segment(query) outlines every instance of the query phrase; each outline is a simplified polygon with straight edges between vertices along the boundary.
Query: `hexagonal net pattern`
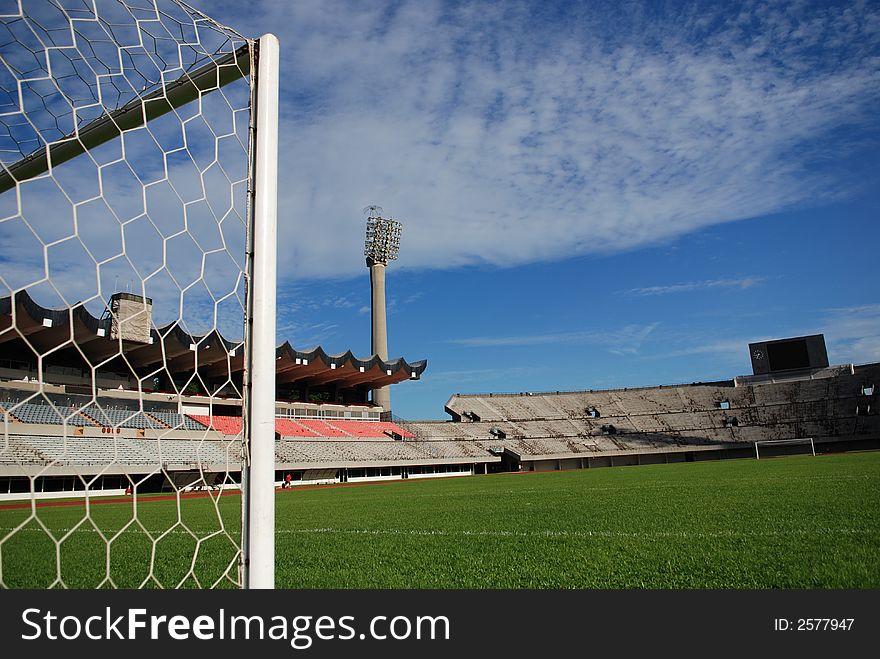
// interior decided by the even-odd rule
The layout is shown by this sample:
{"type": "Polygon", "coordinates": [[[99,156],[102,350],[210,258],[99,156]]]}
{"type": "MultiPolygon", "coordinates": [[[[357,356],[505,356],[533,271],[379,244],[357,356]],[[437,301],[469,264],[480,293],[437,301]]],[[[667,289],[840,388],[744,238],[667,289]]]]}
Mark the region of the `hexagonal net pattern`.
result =
{"type": "Polygon", "coordinates": [[[241,475],[244,450],[245,322],[248,294],[247,262],[254,43],[177,0],[37,0],[5,4],[0,21],[0,324],[0,584],[4,587],[241,587],[241,475]],[[193,418],[244,416],[233,428],[193,418]]]}

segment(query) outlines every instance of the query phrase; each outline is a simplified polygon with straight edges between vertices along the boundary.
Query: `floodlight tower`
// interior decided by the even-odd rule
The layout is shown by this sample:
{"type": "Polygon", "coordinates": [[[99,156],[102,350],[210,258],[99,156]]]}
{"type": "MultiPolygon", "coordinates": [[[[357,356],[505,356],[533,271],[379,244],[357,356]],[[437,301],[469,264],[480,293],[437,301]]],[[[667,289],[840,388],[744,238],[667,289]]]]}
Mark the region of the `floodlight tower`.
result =
{"type": "MultiPolygon", "coordinates": [[[[372,352],[380,357],[383,361],[388,359],[385,289],[385,270],[389,261],[395,260],[398,256],[401,227],[401,223],[392,219],[382,217],[383,210],[379,206],[371,205],[364,209],[367,216],[365,248],[366,264],[370,271],[371,281],[372,345],[372,352]]],[[[372,399],[375,404],[381,406],[386,413],[390,413],[391,409],[389,386],[372,389],[372,399]]]]}

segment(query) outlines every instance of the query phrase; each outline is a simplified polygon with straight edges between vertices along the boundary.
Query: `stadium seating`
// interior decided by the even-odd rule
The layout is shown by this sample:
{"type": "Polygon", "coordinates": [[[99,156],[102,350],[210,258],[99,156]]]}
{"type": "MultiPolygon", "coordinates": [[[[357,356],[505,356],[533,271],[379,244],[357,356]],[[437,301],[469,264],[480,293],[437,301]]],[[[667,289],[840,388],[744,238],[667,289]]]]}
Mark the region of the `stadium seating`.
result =
{"type": "MultiPolygon", "coordinates": [[[[186,416],[166,411],[157,411],[146,414],[135,408],[114,407],[90,403],[83,406],[75,406],[48,402],[41,397],[33,398],[28,402],[16,404],[15,400],[7,401],[5,407],[13,419],[24,423],[61,425],[66,422],[70,426],[86,427],[97,426],[142,429],[184,428],[190,430],[205,430],[205,426],[186,416]]],[[[64,397],[66,401],[72,397],[64,397]]]]}
{"type": "Polygon", "coordinates": [[[40,404],[30,403],[23,403],[9,410],[13,417],[24,423],[41,424],[54,424],[58,425],[66,423],[71,426],[93,426],[98,424],[79,413],[76,409],[64,406],[53,406],[44,402],[40,404]]]}
{"type": "Polygon", "coordinates": [[[96,438],[68,437],[60,441],[58,437],[48,436],[28,436],[20,438],[21,443],[28,445],[42,453],[49,461],[59,465],[106,465],[110,464],[143,465],[156,464],[157,460],[147,453],[138,449],[132,440],[116,437],[110,439],[96,438]]]}
{"type": "Polygon", "coordinates": [[[417,447],[423,451],[426,457],[448,459],[459,458],[463,460],[470,458],[478,458],[485,457],[489,454],[488,450],[480,446],[476,442],[456,441],[427,441],[418,443],[417,447]]]}
{"type": "Polygon", "coordinates": [[[276,456],[279,461],[290,463],[338,463],[381,462],[440,459],[460,459],[465,462],[473,458],[487,457],[488,452],[471,443],[445,442],[405,442],[390,440],[374,441],[361,441],[356,439],[344,440],[334,439],[322,442],[295,440],[282,440],[276,443],[276,456]]]}
{"type": "Polygon", "coordinates": [[[145,452],[154,457],[157,462],[173,464],[200,464],[229,465],[233,468],[237,467],[240,459],[240,443],[236,441],[200,441],[178,440],[143,440],[136,440],[136,445],[139,450],[145,452]]]}
{"type": "Polygon", "coordinates": [[[413,436],[410,432],[394,423],[388,422],[366,421],[334,420],[327,423],[353,437],[376,438],[387,438],[389,433],[394,433],[406,438],[412,438],[413,436]]]}
{"type": "Polygon", "coordinates": [[[242,433],[242,417],[213,415],[213,416],[189,414],[189,417],[205,427],[211,428],[223,434],[230,435],[237,435],[242,433]]]}
{"type": "Polygon", "coordinates": [[[56,466],[79,466],[84,465],[99,466],[115,464],[148,467],[152,469],[168,464],[193,466],[211,464],[222,467],[226,465],[238,466],[240,447],[237,442],[209,441],[129,439],[117,436],[107,437],[69,437],[62,439],[56,436],[40,435],[9,435],[9,450],[0,452],[0,463],[39,464],[52,464],[56,466]]]}
{"type": "Polygon", "coordinates": [[[322,420],[314,419],[302,419],[297,421],[298,423],[322,437],[348,437],[350,434],[329,423],[322,420]]]}
{"type": "Polygon", "coordinates": [[[7,465],[44,465],[48,464],[52,461],[34,447],[26,443],[20,441],[16,441],[16,437],[10,437],[9,441],[0,450],[0,464],[7,465]]]}
{"type": "MultiPolygon", "coordinates": [[[[337,420],[303,419],[275,418],[275,430],[282,437],[323,438],[364,438],[389,439],[386,431],[396,433],[406,438],[413,438],[412,433],[396,424],[389,422],[337,420]]],[[[235,435],[241,432],[241,417],[219,416],[189,415],[192,423],[197,424],[196,430],[210,427],[224,434],[235,435]]],[[[174,419],[173,415],[150,414],[160,419],[174,419]]]]}
{"type": "MultiPolygon", "coordinates": [[[[569,468],[583,458],[620,457],[624,462],[637,453],[656,453],[747,444],[761,440],[835,436],[876,437],[878,415],[855,416],[854,410],[877,400],[863,388],[880,378],[880,367],[851,375],[771,384],[747,383],[734,387],[725,382],[653,388],[510,395],[454,396],[447,405],[455,414],[473,413],[471,421],[425,421],[396,423],[350,419],[284,417],[275,419],[277,462],[286,465],[315,465],[321,468],[413,462],[420,465],[474,463],[505,452],[504,466],[518,458],[531,470],[545,455],[549,463],[539,468],[569,468]],[[589,415],[592,406],[599,415],[589,415]]],[[[163,398],[154,401],[49,392],[35,396],[32,391],[0,390],[0,409],[5,410],[10,424],[66,424],[86,427],[101,425],[163,431],[182,428],[198,434],[186,439],[151,439],[154,433],[139,433],[147,437],[72,437],[38,427],[24,430],[0,448],[0,465],[69,465],[73,471],[86,464],[97,469],[106,464],[138,465],[149,471],[161,465],[180,465],[182,470],[209,463],[233,470],[239,465],[241,417],[177,414],[175,404],[163,398]],[[39,432],[47,435],[25,436],[24,432],[39,432]]]]}
{"type": "Polygon", "coordinates": [[[301,423],[295,420],[284,418],[276,418],[275,422],[276,432],[283,437],[309,437],[314,438],[322,436],[318,432],[307,427],[301,423]]]}
{"type": "Polygon", "coordinates": [[[207,427],[191,417],[173,412],[155,411],[150,411],[147,415],[170,429],[182,429],[196,431],[204,431],[207,427]]]}
{"type": "Polygon", "coordinates": [[[94,421],[97,425],[111,427],[142,429],[158,429],[162,427],[160,423],[147,417],[143,412],[126,409],[107,408],[96,405],[89,405],[82,410],[83,414],[94,421]]]}

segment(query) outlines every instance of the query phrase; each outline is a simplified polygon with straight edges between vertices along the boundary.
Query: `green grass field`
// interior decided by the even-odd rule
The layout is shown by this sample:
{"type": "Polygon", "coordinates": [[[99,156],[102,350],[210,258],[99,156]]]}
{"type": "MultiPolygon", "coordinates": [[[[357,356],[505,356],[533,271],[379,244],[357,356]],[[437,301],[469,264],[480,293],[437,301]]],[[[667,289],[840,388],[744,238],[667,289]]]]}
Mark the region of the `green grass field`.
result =
{"type": "MultiPolygon", "coordinates": [[[[286,588],[880,588],[880,452],[842,455],[697,463],[370,484],[359,486],[280,491],[277,496],[277,587],[286,588]]],[[[118,533],[132,518],[132,503],[93,505],[85,523],[83,506],[39,508],[34,519],[0,546],[3,584],[12,587],[46,587],[57,579],[56,545],[40,525],[60,536],[60,572],[67,587],[98,587],[109,571],[115,586],[135,587],[151,574],[164,586],[225,584],[223,574],[235,560],[240,497],[182,499],[180,525],[175,501],[138,501],[137,520],[154,537],[164,536],[153,545],[140,527],[118,533]],[[109,550],[97,530],[114,539],[109,550]]],[[[1,510],[0,537],[30,517],[28,510],[1,510]]]]}

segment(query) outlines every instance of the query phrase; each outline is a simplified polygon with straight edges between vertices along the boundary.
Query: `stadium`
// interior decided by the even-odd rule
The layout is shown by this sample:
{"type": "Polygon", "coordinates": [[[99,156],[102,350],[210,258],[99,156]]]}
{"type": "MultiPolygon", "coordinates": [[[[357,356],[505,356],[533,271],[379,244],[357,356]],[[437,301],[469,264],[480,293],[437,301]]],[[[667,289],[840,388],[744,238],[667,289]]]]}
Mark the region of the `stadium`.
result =
{"type": "MultiPolygon", "coordinates": [[[[754,373],[724,381],[614,390],[452,395],[445,405],[450,421],[403,421],[369,399],[369,387],[417,386],[427,362],[295,350],[287,342],[277,348],[274,458],[279,511],[279,560],[300,568],[278,576],[308,587],[683,587],[836,587],[873,584],[878,575],[865,555],[876,532],[845,526],[833,540],[841,503],[857,506],[843,517],[861,519],[866,491],[853,500],[836,489],[841,483],[870,488],[873,456],[880,439],[875,388],[880,364],[828,366],[822,335],[751,344],[754,373]],[[678,534],[669,531],[669,522],[682,524],[689,549],[711,538],[719,571],[731,573],[683,577],[697,570],[658,574],[647,564],[624,576],[602,557],[585,573],[557,563],[573,547],[602,540],[627,543],[626,552],[643,553],[643,542],[677,556],[678,534]],[[570,498],[587,486],[593,505],[608,511],[624,506],[639,531],[580,529],[557,500],[559,482],[493,480],[510,473],[562,472],[565,477],[622,465],[621,476],[571,483],[570,498]],[[760,519],[781,504],[775,497],[804,499],[797,523],[823,519],[815,551],[842,540],[842,550],[823,557],[788,552],[775,531],[762,534],[760,519]],[[774,564],[742,567],[741,531],[720,531],[735,548],[718,546],[714,499],[731,496],[726,506],[740,505],[767,487],[766,477],[779,480],[761,508],[747,512],[749,546],[774,564]],[[450,541],[480,539],[495,568],[474,573],[470,558],[457,557],[458,569],[442,579],[421,557],[446,553],[450,541]],[[700,506],[715,530],[707,534],[696,521],[663,520],[681,506],[693,513],[694,500],[675,498],[708,487],[700,506]],[[668,474],[646,471],[730,458],[768,466],[770,473],[750,473],[733,459],[730,471],[700,472],[695,464],[668,474]],[[387,489],[341,491],[333,485],[416,480],[438,482],[434,491],[387,489]],[[659,516],[637,521],[650,510],[640,498],[644,489],[668,498],[669,478],[679,479],[659,516]],[[546,496],[549,529],[532,531],[531,506],[546,496]],[[351,565],[354,557],[394,553],[393,565],[351,565]],[[817,455],[853,452],[854,464],[823,465],[817,455]],[[302,567],[303,556],[325,555],[332,545],[330,568],[302,567]],[[819,576],[800,561],[828,562],[829,555],[837,570],[819,576]],[[453,512],[425,497],[463,497],[453,512]],[[488,507],[493,513],[473,530],[475,513],[488,507]],[[437,528],[440,511],[453,517],[452,528],[437,528]],[[439,478],[474,475],[473,486],[439,478]],[[527,544],[511,555],[508,541],[527,544]],[[765,458],[799,454],[779,463],[765,458]],[[526,561],[526,573],[509,567],[526,561]],[[555,559],[537,558],[552,549],[555,559]],[[375,514],[388,520],[375,527],[375,514]]],[[[7,586],[52,585],[58,577],[69,587],[170,585],[202,587],[237,583],[237,506],[229,503],[241,487],[243,421],[236,355],[241,346],[220,336],[192,337],[170,328],[151,328],[144,340],[122,339],[123,351],[92,379],[77,359],[98,359],[112,350],[130,303],[136,317],[145,307],[144,299],[122,293],[109,302],[116,314],[100,320],[77,308],[63,310],[40,308],[25,293],[0,301],[4,326],[19,329],[4,342],[1,398],[6,432],[0,463],[0,516],[8,534],[1,546],[7,586]],[[53,354],[39,366],[22,358],[35,349],[53,354]],[[154,363],[165,354],[167,380],[152,377],[154,363]],[[197,372],[209,393],[185,389],[197,372]],[[76,344],[51,352],[60,337],[75,337],[76,344]],[[99,529],[113,544],[94,543],[99,529]],[[150,542],[139,547],[134,536],[144,533],[150,542]],[[122,357],[132,369],[127,375],[118,363],[122,357]],[[58,564],[51,548],[64,547],[58,564]]],[[[790,538],[802,544],[808,539],[799,526],[790,538]]]]}
{"type": "MultiPolygon", "coordinates": [[[[426,370],[427,361],[383,360],[376,354],[362,360],[347,352],[329,355],[320,347],[300,352],[285,341],[276,352],[275,480],[280,487],[288,473],[295,484],[335,483],[505,472],[538,471],[740,458],[789,453],[831,453],[879,448],[880,426],[874,384],[880,374],[880,364],[829,365],[822,335],[751,344],[754,373],[725,381],[601,391],[454,394],[445,405],[450,421],[392,421],[391,411],[369,401],[369,390],[418,380],[426,370]]],[[[0,491],[7,498],[30,492],[33,477],[35,496],[68,495],[89,486],[91,494],[121,494],[133,480],[143,492],[198,488],[241,481],[236,468],[242,431],[241,344],[215,335],[194,338],[175,327],[150,327],[149,302],[130,294],[118,294],[108,302],[117,314],[99,320],[80,307],[58,310],[41,308],[24,291],[13,298],[0,299],[0,322],[19,331],[4,333],[0,397],[8,433],[0,491]],[[122,340],[122,352],[107,362],[117,345],[111,337],[146,308],[148,335],[122,340]],[[21,359],[34,351],[53,355],[41,365],[21,359]],[[208,390],[187,393],[187,383],[201,382],[208,390]],[[164,380],[149,376],[164,359],[164,380]],[[88,363],[105,362],[92,381],[88,363]]]]}
{"type": "Polygon", "coordinates": [[[371,354],[358,356],[346,346],[301,346],[276,333],[278,46],[273,36],[249,39],[175,0],[142,7],[131,2],[69,14],[63,10],[5,16],[0,188],[4,256],[0,264],[0,406],[5,430],[0,448],[0,585],[7,587],[238,587],[272,583],[287,588],[860,588],[880,586],[876,486],[880,430],[876,386],[880,363],[831,363],[822,333],[749,343],[752,373],[678,385],[509,393],[452,393],[445,404],[448,421],[403,419],[392,408],[395,392],[432,376],[425,355],[388,356],[385,270],[399,255],[401,223],[368,206],[364,255],[371,276],[371,354]],[[261,513],[274,512],[272,533],[259,535],[261,513]],[[252,557],[273,546],[269,568],[252,557]]]}

